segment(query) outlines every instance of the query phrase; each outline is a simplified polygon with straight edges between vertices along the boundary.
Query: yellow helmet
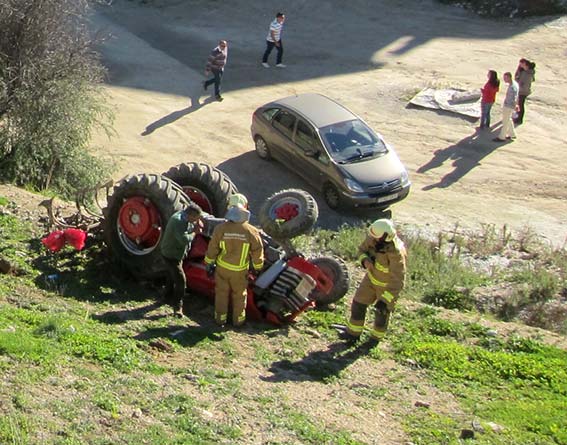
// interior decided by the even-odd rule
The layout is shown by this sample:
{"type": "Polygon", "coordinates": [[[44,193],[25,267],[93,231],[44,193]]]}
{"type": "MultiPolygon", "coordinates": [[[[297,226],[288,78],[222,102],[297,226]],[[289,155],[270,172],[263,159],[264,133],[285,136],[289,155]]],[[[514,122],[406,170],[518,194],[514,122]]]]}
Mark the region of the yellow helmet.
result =
{"type": "Polygon", "coordinates": [[[238,207],[243,209],[247,209],[248,207],[248,201],[246,197],[242,194],[238,193],[231,195],[228,202],[228,207],[238,207]]]}
{"type": "Polygon", "coordinates": [[[386,233],[385,241],[392,241],[396,236],[396,231],[394,227],[393,222],[389,219],[378,219],[372,223],[368,229],[369,235],[376,239],[381,239],[386,233]]]}

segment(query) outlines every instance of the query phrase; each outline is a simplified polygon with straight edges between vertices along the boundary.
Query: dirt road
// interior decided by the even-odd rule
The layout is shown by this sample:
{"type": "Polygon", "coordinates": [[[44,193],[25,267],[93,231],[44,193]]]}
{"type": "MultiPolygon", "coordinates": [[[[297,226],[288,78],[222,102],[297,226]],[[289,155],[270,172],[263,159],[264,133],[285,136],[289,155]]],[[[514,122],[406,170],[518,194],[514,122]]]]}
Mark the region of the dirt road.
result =
{"type": "MultiPolygon", "coordinates": [[[[286,2],[285,55],[286,70],[264,69],[260,64],[267,27],[280,3],[237,0],[228,2],[156,0],[150,6],[118,0],[110,6],[97,10],[92,23],[112,37],[100,48],[109,71],[107,91],[116,109],[116,136],[109,140],[99,135],[94,140],[100,152],[114,156],[121,165],[117,177],[129,173],[163,171],[176,164],[193,160],[210,162],[229,174],[242,192],[249,195],[254,209],[269,194],[284,187],[310,188],[280,165],[263,162],[255,156],[249,132],[251,114],[258,106],[273,99],[297,93],[318,92],[336,99],[364,118],[392,144],[409,170],[413,185],[410,197],[392,208],[396,221],[427,227],[434,231],[452,228],[454,224],[478,229],[481,224],[494,224],[499,228],[506,224],[519,231],[528,226],[560,246],[567,236],[567,182],[566,177],[567,139],[567,82],[563,74],[567,56],[567,19],[555,17],[522,21],[494,21],[480,18],[468,12],[428,0],[352,0],[347,11],[339,0],[317,1],[293,0],[286,2]],[[492,142],[499,125],[490,132],[475,133],[476,123],[459,117],[406,107],[408,98],[425,86],[481,87],[488,69],[513,72],[521,56],[537,62],[535,92],[528,100],[526,117],[515,142],[501,145],[492,142]],[[230,48],[224,83],[225,102],[214,102],[202,90],[204,61],[220,37],[228,40],[230,48]]],[[[333,228],[376,216],[371,212],[348,216],[331,211],[316,193],[321,211],[320,226],[333,228]]],[[[493,123],[499,123],[500,105],[493,108],[493,123]]]]}

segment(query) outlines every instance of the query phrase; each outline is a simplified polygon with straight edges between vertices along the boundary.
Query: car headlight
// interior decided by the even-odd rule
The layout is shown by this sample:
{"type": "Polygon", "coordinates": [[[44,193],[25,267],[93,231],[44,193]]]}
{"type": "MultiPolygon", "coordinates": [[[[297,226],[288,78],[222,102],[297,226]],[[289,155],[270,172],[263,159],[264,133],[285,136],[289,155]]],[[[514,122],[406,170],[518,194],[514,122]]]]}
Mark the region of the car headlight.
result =
{"type": "Polygon", "coordinates": [[[359,184],[355,181],[351,179],[347,178],[344,179],[345,184],[349,190],[355,192],[359,192],[359,193],[364,191],[361,185],[359,184]]]}
{"type": "Polygon", "coordinates": [[[401,178],[400,176],[401,181],[401,185],[404,186],[408,184],[409,182],[409,176],[407,170],[404,170],[401,174],[401,178]]]}

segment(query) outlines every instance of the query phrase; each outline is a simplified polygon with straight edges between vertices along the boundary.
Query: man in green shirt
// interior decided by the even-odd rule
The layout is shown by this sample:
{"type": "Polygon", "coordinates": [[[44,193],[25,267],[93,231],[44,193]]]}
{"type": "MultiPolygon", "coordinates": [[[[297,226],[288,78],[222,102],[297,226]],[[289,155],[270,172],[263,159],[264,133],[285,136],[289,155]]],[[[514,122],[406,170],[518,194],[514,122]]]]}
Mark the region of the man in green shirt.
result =
{"type": "Polygon", "coordinates": [[[182,266],[183,260],[193,239],[195,225],[201,217],[202,211],[200,207],[193,203],[184,209],[173,214],[167,224],[160,246],[160,250],[167,268],[167,280],[164,300],[173,306],[175,316],[183,317],[183,302],[186,286],[186,278],[182,266]]]}

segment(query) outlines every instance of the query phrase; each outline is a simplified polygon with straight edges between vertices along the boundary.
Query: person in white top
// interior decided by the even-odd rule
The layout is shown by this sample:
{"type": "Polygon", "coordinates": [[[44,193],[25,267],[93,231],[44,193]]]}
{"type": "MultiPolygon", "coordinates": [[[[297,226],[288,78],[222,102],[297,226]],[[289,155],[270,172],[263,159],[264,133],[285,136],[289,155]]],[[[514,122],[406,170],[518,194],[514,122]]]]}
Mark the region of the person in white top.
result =
{"type": "Polygon", "coordinates": [[[269,69],[268,57],[275,46],[277,51],[276,67],[283,68],[287,67],[282,63],[283,51],[283,45],[281,37],[282,35],[282,30],[285,19],[285,15],[279,11],[270,25],[268,34],[266,38],[266,48],[262,60],[262,66],[269,69]]]}

